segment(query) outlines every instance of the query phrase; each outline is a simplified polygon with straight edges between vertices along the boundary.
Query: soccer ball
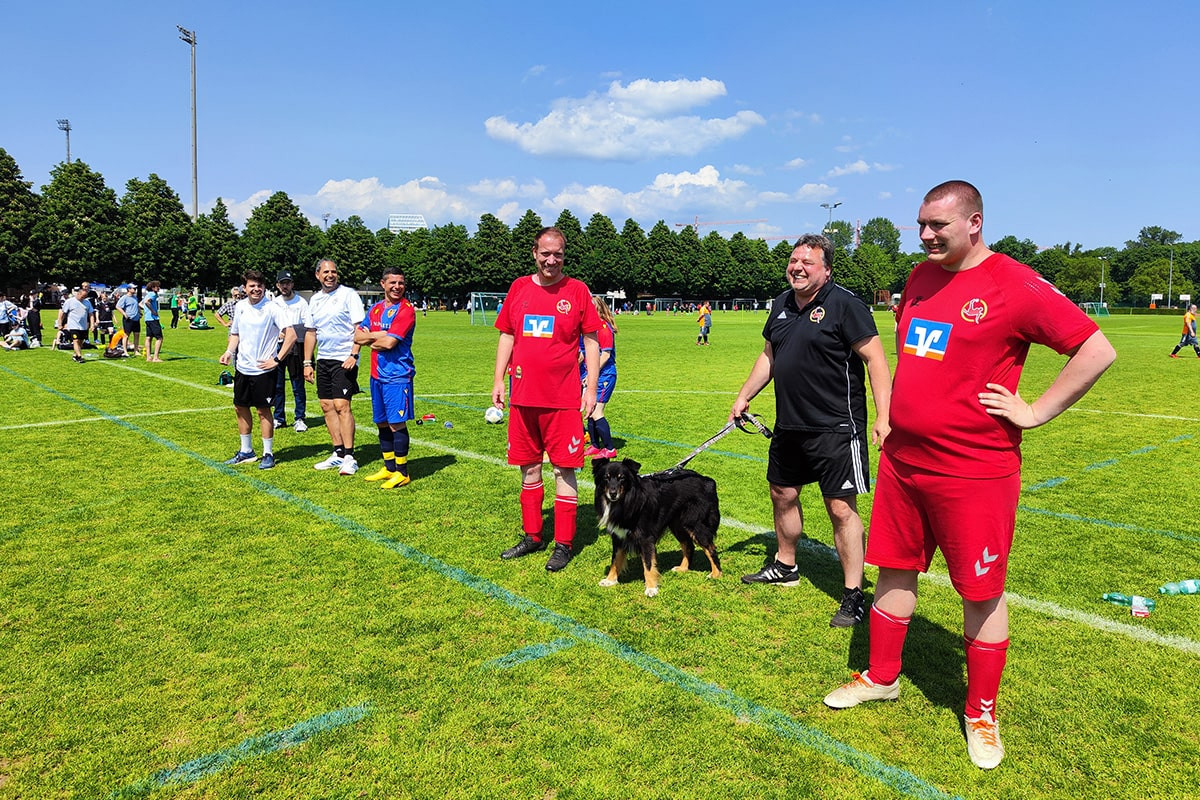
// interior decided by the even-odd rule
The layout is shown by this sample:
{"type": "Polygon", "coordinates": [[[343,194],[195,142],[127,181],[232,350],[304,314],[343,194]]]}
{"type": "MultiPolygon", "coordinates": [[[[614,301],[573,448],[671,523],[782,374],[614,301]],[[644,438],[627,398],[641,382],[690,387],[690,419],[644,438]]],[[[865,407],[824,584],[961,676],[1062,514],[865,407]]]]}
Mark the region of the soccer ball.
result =
{"type": "Polygon", "coordinates": [[[490,424],[496,424],[501,422],[504,417],[503,411],[495,406],[491,406],[485,410],[484,415],[485,421],[490,424]]]}

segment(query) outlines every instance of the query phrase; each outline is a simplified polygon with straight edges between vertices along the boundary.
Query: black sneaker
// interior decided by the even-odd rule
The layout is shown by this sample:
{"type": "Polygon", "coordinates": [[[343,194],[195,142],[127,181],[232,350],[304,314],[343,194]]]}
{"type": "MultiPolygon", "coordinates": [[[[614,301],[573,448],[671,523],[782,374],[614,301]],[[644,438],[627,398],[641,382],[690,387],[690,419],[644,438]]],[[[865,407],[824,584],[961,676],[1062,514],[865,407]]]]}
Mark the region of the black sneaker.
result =
{"type": "Polygon", "coordinates": [[[760,572],[742,576],[741,581],[746,584],[761,583],[770,584],[787,587],[799,586],[799,578],[798,567],[794,565],[789,567],[769,556],[760,572]]]}
{"type": "Polygon", "coordinates": [[[865,608],[865,599],[861,589],[856,587],[852,589],[844,589],[840,607],[830,621],[830,627],[846,628],[854,626],[863,619],[865,608]]]}
{"type": "Polygon", "coordinates": [[[545,567],[547,571],[554,572],[562,570],[569,562],[573,556],[572,548],[568,545],[562,543],[556,542],[552,554],[548,560],[545,567]]]}
{"type": "Polygon", "coordinates": [[[531,535],[526,534],[522,540],[516,545],[505,550],[500,556],[504,559],[511,559],[521,557],[531,553],[540,551],[546,548],[546,542],[536,540],[531,535]]]}
{"type": "Polygon", "coordinates": [[[87,360],[81,356],[77,355],[73,355],[72,360],[77,363],[83,363],[87,360]]]}

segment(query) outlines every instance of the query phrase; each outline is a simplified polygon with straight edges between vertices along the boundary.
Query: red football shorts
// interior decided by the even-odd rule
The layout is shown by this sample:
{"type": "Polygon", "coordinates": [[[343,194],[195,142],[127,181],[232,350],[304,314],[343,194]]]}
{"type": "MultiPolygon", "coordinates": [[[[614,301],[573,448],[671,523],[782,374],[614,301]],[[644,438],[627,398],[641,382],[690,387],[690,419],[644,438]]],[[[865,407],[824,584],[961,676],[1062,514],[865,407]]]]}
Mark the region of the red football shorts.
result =
{"type": "Polygon", "coordinates": [[[578,469],[584,465],[583,425],[579,409],[555,409],[534,407],[512,406],[509,413],[508,438],[508,463],[512,465],[526,465],[542,462],[543,452],[547,454],[552,464],[559,467],[578,469]]]}
{"type": "Polygon", "coordinates": [[[954,589],[964,598],[976,602],[1000,597],[1004,589],[1020,490],[1020,472],[1000,478],[968,479],[934,473],[890,459],[886,453],[881,455],[872,507],[866,561],[876,566],[904,570],[928,571],[936,548],[942,551],[954,589]]]}

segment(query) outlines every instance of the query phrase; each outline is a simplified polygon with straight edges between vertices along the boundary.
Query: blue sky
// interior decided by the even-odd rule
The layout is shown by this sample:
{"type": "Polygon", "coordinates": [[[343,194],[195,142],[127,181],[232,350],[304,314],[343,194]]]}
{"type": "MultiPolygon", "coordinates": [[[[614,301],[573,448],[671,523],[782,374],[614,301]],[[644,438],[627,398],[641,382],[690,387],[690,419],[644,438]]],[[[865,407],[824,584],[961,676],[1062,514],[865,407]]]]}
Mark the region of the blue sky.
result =
{"type": "MultiPolygon", "coordinates": [[[[1200,93],[1196,80],[1198,7],[1184,2],[801,3],[629,2],[588,3],[174,2],[5,4],[0,36],[8,65],[0,117],[0,142],[38,190],[66,152],[56,119],[70,118],[72,156],[83,159],[121,195],[127,180],[158,173],[191,209],[190,54],[175,25],[197,31],[200,211],[222,196],[237,224],[273,192],[283,190],[315,221],[359,214],[373,230],[384,226],[389,212],[422,212],[430,224],[463,223],[472,231],[485,211],[513,224],[528,207],[551,223],[566,206],[585,223],[594,212],[643,224],[767,220],[700,229],[788,238],[824,227],[829,213],[819,204],[841,202],[833,217],[853,221],[882,216],[912,226],[923,192],[945,179],[968,179],[984,192],[986,240],[1011,234],[1044,245],[1120,246],[1146,225],[1160,225],[1198,239],[1195,195],[1200,189],[1200,93]]],[[[914,231],[904,230],[904,248],[918,249],[914,231]]]]}

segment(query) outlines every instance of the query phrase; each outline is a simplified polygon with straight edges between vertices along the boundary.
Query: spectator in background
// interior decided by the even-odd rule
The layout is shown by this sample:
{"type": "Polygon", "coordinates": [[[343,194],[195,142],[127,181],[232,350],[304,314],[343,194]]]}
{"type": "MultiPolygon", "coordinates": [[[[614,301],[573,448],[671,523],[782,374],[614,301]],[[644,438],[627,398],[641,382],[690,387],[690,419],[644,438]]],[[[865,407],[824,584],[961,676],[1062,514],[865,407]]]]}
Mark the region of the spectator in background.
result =
{"type": "Polygon", "coordinates": [[[136,286],[130,285],[126,287],[126,293],[117,302],[117,310],[122,316],[122,328],[130,344],[127,351],[130,356],[137,355],[141,328],[141,308],[136,296],[136,286]]]}

